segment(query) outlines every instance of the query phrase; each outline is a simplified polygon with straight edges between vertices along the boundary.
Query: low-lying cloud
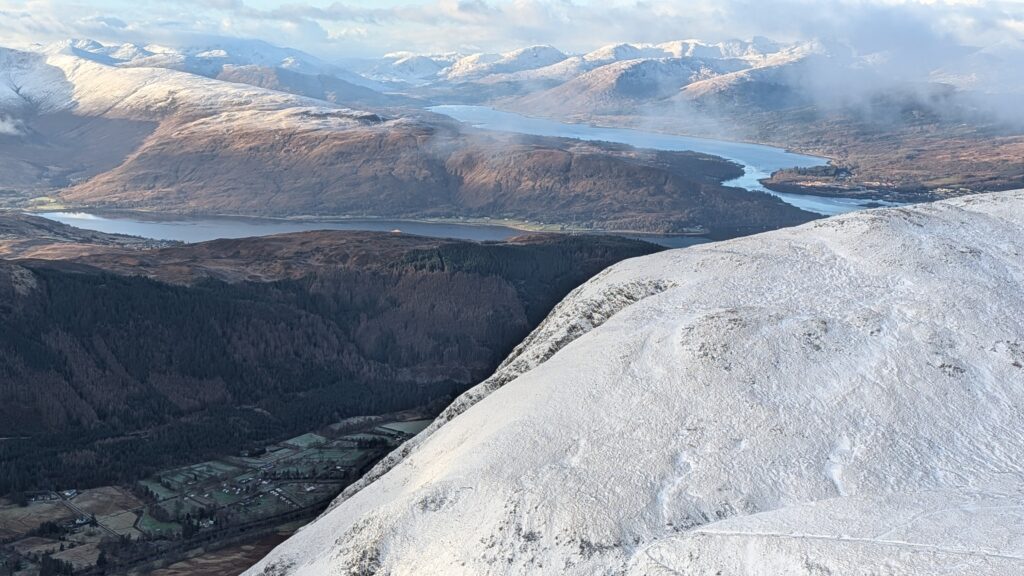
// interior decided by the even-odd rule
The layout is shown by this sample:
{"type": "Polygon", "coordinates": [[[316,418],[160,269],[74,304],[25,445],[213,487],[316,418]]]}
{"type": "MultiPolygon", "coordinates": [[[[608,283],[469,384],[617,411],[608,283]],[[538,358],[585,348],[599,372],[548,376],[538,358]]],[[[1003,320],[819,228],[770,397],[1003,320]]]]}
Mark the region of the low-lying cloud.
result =
{"type": "Polygon", "coordinates": [[[0,115],[0,135],[14,136],[18,136],[23,134],[22,124],[16,119],[4,115],[0,115]]]}

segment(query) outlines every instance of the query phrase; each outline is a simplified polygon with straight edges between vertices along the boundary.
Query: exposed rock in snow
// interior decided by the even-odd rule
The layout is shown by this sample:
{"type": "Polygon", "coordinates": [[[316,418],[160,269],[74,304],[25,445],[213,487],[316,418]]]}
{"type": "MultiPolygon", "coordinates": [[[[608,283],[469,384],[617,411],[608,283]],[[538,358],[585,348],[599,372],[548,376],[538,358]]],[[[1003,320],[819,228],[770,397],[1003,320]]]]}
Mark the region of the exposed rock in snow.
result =
{"type": "Polygon", "coordinates": [[[459,399],[440,420],[339,499],[335,506],[248,572],[253,575],[390,574],[520,574],[854,575],[1016,574],[1024,571],[1024,291],[1024,190],[902,208],[861,212],[761,235],[620,262],[572,293],[492,377],[459,399]]]}
{"type": "Polygon", "coordinates": [[[42,54],[4,48],[0,48],[0,112],[17,113],[32,111],[45,113],[63,109],[69,105],[71,86],[60,69],[46,65],[46,56],[42,54]]]}

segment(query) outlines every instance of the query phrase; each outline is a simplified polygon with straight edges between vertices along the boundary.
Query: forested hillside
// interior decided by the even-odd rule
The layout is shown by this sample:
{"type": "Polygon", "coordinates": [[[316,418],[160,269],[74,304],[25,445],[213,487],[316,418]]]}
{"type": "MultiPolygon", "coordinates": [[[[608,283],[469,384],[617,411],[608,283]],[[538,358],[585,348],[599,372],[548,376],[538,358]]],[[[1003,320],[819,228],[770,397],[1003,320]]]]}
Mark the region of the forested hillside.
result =
{"type": "Polygon", "coordinates": [[[566,293],[611,263],[659,249],[649,244],[609,237],[544,236],[487,244],[368,233],[318,232],[263,238],[221,241],[138,253],[85,256],[73,261],[0,262],[0,439],[0,463],[18,462],[18,466],[0,465],[0,491],[115,482],[137,477],[158,467],[241,449],[343,418],[444,402],[486,376],[566,293]]]}

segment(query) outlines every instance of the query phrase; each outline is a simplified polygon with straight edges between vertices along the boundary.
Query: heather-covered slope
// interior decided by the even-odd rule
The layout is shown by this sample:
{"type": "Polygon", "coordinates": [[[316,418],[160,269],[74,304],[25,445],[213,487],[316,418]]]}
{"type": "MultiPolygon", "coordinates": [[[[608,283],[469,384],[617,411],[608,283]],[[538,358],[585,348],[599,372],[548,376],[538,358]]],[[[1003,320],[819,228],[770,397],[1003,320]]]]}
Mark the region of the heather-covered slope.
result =
{"type": "Polygon", "coordinates": [[[339,215],[402,218],[499,218],[602,229],[732,236],[803,223],[815,217],[772,196],[723,186],[721,182],[742,175],[741,167],[716,157],[686,152],[656,152],[598,143],[484,132],[461,127],[447,120],[417,121],[287,109],[274,114],[260,113],[251,117],[226,113],[211,119],[166,122],[148,142],[119,167],[61,193],[63,200],[76,205],[163,211],[274,216],[305,215],[339,215]]]}
{"type": "Polygon", "coordinates": [[[13,212],[0,212],[0,258],[5,259],[34,258],[49,259],[63,259],[90,253],[115,251],[136,252],[152,248],[169,246],[176,243],[131,236],[105,233],[77,228],[41,217],[13,212]]]}
{"type": "Polygon", "coordinates": [[[905,208],[862,212],[748,238],[657,254],[615,265],[569,295],[489,380],[459,398],[438,422],[341,498],[336,506],[249,571],[252,575],[387,574],[686,574],[690,575],[1015,574],[1024,569],[1024,540],[1019,513],[1024,482],[1024,438],[1020,425],[1024,403],[1024,192],[1017,191],[905,208]]]}

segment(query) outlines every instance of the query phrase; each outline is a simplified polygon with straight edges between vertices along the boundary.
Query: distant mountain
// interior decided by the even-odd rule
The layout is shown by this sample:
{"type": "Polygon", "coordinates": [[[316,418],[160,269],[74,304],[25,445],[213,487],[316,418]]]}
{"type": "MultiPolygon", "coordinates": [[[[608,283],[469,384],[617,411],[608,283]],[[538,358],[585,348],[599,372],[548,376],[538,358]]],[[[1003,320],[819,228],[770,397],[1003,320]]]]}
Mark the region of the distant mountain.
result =
{"type": "Polygon", "coordinates": [[[367,77],[382,81],[393,82],[405,82],[415,84],[425,84],[436,80],[441,72],[462,56],[455,54],[417,54],[409,52],[398,52],[388,54],[378,60],[364,61],[359,69],[367,77]]]}
{"type": "Polygon", "coordinates": [[[462,81],[494,74],[504,74],[541,68],[555,64],[566,59],[566,55],[560,51],[550,46],[532,46],[500,54],[479,53],[464,57],[454,62],[442,73],[446,79],[462,81]]]}
{"type": "Polygon", "coordinates": [[[607,63],[625,60],[678,58],[719,59],[744,59],[754,64],[784,50],[788,46],[763,38],[756,38],[751,41],[733,40],[716,43],[707,43],[694,39],[667,42],[658,44],[637,44],[623,43],[604,46],[583,56],[589,62],[607,63]]]}
{"type": "Polygon", "coordinates": [[[320,74],[307,74],[280,67],[264,67],[253,65],[237,66],[227,65],[215,77],[220,80],[246,84],[299,95],[351,107],[375,109],[403,106],[421,106],[425,103],[421,100],[395,94],[385,94],[369,88],[343,80],[334,75],[320,74]]]}
{"type": "MultiPolygon", "coordinates": [[[[0,140],[13,154],[0,161],[0,186],[22,187],[34,177],[45,196],[73,206],[272,216],[308,215],[419,218],[501,218],[583,228],[735,236],[803,222],[814,217],[771,196],[723,187],[721,182],[740,176],[737,165],[698,154],[643,151],[608,145],[547,138],[524,138],[473,130],[432,114],[407,110],[373,113],[332,104],[329,100],[393,106],[414,103],[406,97],[376,93],[328,76],[312,76],[282,68],[225,67],[220,76],[235,83],[167,68],[113,66],[69,53],[66,46],[51,54],[3,52],[19,64],[9,78],[12,119],[33,129],[0,140]],[[66,147],[79,151],[67,157],[53,153],[44,170],[22,152],[30,136],[39,141],[39,149],[68,138],[70,126],[85,123],[66,147]],[[97,157],[83,167],[80,156],[87,153],[97,157]],[[257,86],[308,94],[303,96],[257,86]]],[[[493,71],[559,57],[544,47],[506,54],[493,71]]]]}
{"type": "Polygon", "coordinates": [[[246,573],[252,576],[302,576],[324,574],[559,574],[816,575],[1004,576],[1024,570],[1024,544],[1019,537],[1024,520],[1024,436],[1019,432],[1024,380],[1024,190],[895,209],[865,211],[753,237],[646,256],[617,264],[569,295],[489,378],[457,399],[433,425],[389,457],[320,517],[246,573]]]}
{"type": "Polygon", "coordinates": [[[520,95],[511,105],[519,110],[530,110],[560,115],[603,114],[643,114],[636,109],[658,111],[659,106],[671,111],[673,100],[700,97],[715,100],[709,104],[735,100],[736,94],[749,86],[749,93],[764,92],[766,98],[779,98],[775,85],[782,85],[790,95],[800,93],[801,71],[790,71],[811,55],[820,53],[807,44],[783,46],[766,41],[721,43],[712,45],[690,40],[654,45],[619,44],[607,46],[585,55],[573,63],[572,69],[535,71],[535,78],[562,79],[552,87],[520,95]]]}
{"type": "Polygon", "coordinates": [[[686,57],[682,58],[640,58],[615,61],[599,66],[549,90],[525,96],[516,105],[517,109],[569,113],[578,113],[586,109],[594,113],[627,111],[676,96],[684,86],[747,68],[744,62],[737,60],[705,60],[686,57]]]}
{"type": "Polygon", "coordinates": [[[89,39],[73,39],[42,46],[40,51],[49,54],[67,54],[96,61],[103,64],[127,67],[151,67],[172,69],[215,78],[227,67],[252,66],[263,68],[281,68],[297,73],[316,76],[322,75],[331,76],[356,85],[374,89],[383,88],[380,84],[299,50],[279,47],[260,40],[250,39],[214,37],[201,44],[176,47],[153,45],[140,46],[135,44],[107,45],[89,39]]]}
{"type": "Polygon", "coordinates": [[[453,55],[431,55],[402,52],[385,56],[374,65],[361,67],[368,76],[382,80],[403,80],[418,86],[441,86],[447,83],[473,83],[494,84],[504,82],[534,82],[538,81],[567,82],[604,65],[635,60],[665,60],[674,59],[703,60],[713,68],[717,67],[711,61],[719,60],[740,62],[722,64],[728,71],[756,66],[769,60],[793,46],[776,43],[764,38],[757,38],[751,41],[735,40],[710,44],[695,40],[685,40],[654,44],[611,44],[582,55],[568,55],[550,46],[533,46],[502,53],[477,53],[463,56],[453,55]]]}

